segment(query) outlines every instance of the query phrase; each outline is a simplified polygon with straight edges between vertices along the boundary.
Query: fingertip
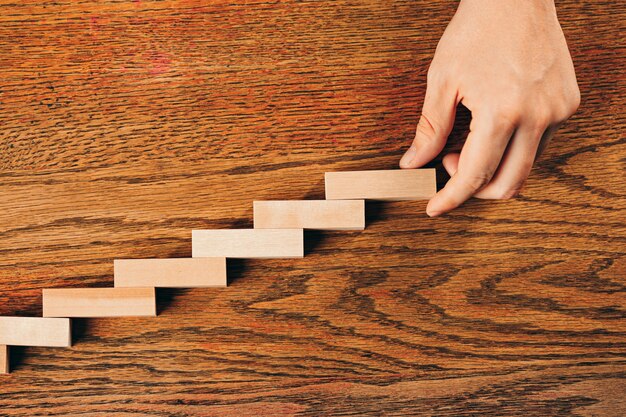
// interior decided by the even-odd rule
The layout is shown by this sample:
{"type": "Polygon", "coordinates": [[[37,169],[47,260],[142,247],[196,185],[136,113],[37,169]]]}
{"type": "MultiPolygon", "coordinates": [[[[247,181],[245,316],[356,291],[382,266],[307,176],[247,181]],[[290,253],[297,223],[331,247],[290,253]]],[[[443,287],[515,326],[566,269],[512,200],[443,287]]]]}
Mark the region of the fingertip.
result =
{"type": "Polygon", "coordinates": [[[432,218],[440,216],[440,215],[444,213],[440,211],[436,211],[428,210],[428,208],[426,212],[428,216],[432,218]]]}
{"type": "Polygon", "coordinates": [[[415,160],[415,156],[417,155],[417,149],[415,145],[414,144],[410,146],[410,147],[405,153],[402,157],[399,163],[401,169],[402,168],[414,168],[416,167],[414,163],[415,160]]]}
{"type": "Polygon", "coordinates": [[[439,202],[440,197],[440,193],[437,193],[429,202],[426,209],[426,212],[429,217],[437,217],[443,214],[445,211],[441,205],[440,200],[439,202]]]}

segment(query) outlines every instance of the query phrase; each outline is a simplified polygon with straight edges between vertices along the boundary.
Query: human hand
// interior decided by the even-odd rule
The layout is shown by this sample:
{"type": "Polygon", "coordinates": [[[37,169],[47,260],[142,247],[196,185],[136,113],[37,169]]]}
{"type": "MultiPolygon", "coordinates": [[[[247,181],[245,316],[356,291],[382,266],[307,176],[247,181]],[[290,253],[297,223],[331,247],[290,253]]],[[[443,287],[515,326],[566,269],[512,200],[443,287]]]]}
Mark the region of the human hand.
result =
{"type": "Polygon", "coordinates": [[[534,162],[558,127],[576,111],[581,100],[573,65],[557,16],[553,0],[461,0],[457,11],[441,39],[428,72],[424,104],[413,143],[400,162],[401,168],[417,168],[427,163],[441,152],[453,127],[457,104],[461,103],[471,111],[472,117],[469,134],[461,152],[446,154],[442,163],[451,177],[446,186],[431,199],[427,207],[428,215],[435,216],[454,209],[471,197],[490,199],[508,199],[518,194],[529,174],[534,162]]]}

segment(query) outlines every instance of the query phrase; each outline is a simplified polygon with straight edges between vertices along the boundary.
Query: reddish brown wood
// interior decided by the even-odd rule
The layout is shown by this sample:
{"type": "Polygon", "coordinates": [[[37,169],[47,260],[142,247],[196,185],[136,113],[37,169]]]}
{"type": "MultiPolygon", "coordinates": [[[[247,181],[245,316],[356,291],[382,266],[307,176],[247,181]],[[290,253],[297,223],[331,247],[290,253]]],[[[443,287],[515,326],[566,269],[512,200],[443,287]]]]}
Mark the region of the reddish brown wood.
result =
{"type": "MultiPolygon", "coordinates": [[[[74,320],[73,348],[11,348],[12,373],[0,380],[0,414],[12,416],[55,415],[111,416],[390,415],[622,416],[626,405],[626,258],[626,184],[624,180],[626,84],[623,40],[624,2],[558,0],[558,10],[574,58],[583,98],[580,110],[559,132],[536,166],[520,199],[498,202],[473,200],[447,217],[427,219],[424,201],[370,204],[365,232],[307,232],[306,258],[229,262],[230,287],[224,289],[158,290],[159,317],[74,320]]],[[[252,200],[324,198],[324,171],[394,169],[412,139],[423,98],[428,63],[457,2],[428,0],[298,1],[156,1],[46,2],[0,1],[0,315],[41,315],[41,288],[113,286],[113,259],[191,257],[191,229],[252,227],[252,200]]],[[[448,149],[458,149],[467,129],[468,113],[462,109],[448,149]]]]}

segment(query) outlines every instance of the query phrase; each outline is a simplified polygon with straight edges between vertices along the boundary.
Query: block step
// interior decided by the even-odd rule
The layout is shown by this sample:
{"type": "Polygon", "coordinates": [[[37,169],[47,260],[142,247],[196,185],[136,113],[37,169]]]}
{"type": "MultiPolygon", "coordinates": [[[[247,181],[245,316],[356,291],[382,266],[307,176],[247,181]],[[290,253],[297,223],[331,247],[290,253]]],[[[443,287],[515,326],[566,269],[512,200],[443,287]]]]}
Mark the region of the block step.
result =
{"type": "Polygon", "coordinates": [[[270,201],[254,201],[254,228],[262,229],[279,228],[296,228],[326,230],[363,230],[365,226],[365,200],[272,200],[270,201]]]}
{"type": "Polygon", "coordinates": [[[391,201],[416,200],[430,199],[436,192],[436,173],[434,169],[407,169],[332,172],[325,172],[325,194],[327,200],[348,199],[357,199],[391,201]]]}
{"type": "Polygon", "coordinates": [[[59,288],[43,290],[43,317],[68,317],[85,318],[108,317],[121,317],[156,316],[156,303],[155,288],[59,288]]]}
{"type": "Polygon", "coordinates": [[[303,229],[226,229],[192,230],[192,257],[256,258],[302,258],[304,254],[304,236],[303,229]]]}
{"type": "Polygon", "coordinates": [[[144,259],[124,259],[114,260],[114,287],[152,287],[175,288],[210,287],[227,287],[226,257],[208,257],[205,258],[144,259]]]}

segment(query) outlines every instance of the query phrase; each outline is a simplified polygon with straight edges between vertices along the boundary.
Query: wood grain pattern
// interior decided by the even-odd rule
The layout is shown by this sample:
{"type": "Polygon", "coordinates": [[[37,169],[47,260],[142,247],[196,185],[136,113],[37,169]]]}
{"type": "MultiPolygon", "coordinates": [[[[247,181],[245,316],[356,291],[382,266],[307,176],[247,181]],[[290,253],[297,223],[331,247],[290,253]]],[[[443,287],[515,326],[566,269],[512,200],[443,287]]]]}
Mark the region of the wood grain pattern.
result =
{"type": "Polygon", "coordinates": [[[160,259],[121,259],[114,260],[114,287],[150,287],[173,288],[216,287],[226,287],[227,281],[226,258],[182,258],[160,259]]]}
{"type": "Polygon", "coordinates": [[[273,200],[271,201],[253,201],[253,218],[254,228],[298,228],[318,230],[363,230],[365,226],[365,200],[273,200]]]}
{"type": "Polygon", "coordinates": [[[156,316],[156,309],[155,288],[140,287],[138,288],[65,288],[43,289],[42,308],[44,317],[96,318],[101,317],[131,317],[156,316]]]}
{"type": "MultiPolygon", "coordinates": [[[[623,35],[626,12],[624,2],[559,0],[556,7],[572,52],[583,97],[580,111],[560,130],[535,167],[519,199],[498,202],[474,200],[442,219],[426,218],[424,201],[368,204],[367,228],[361,232],[307,232],[305,259],[228,261],[230,287],[223,289],[158,290],[159,318],[74,319],[74,345],[71,349],[11,348],[12,373],[0,380],[0,414],[11,416],[281,416],[377,415],[398,416],[623,416],[626,385],[626,210],[624,182],[626,82],[623,35]]],[[[324,172],[394,168],[413,137],[425,90],[426,73],[434,48],[458,3],[432,0],[240,1],[150,1],[46,2],[0,1],[0,315],[41,315],[41,288],[113,286],[113,259],[191,257],[191,229],[252,227],[252,200],[324,198],[324,172]]],[[[466,135],[469,115],[462,107],[447,150],[458,148],[466,135]]]]}
{"type": "Polygon", "coordinates": [[[4,316],[0,318],[0,345],[25,346],[56,347],[67,347],[71,346],[71,323],[69,319],[65,318],[20,317],[4,316]]]}

